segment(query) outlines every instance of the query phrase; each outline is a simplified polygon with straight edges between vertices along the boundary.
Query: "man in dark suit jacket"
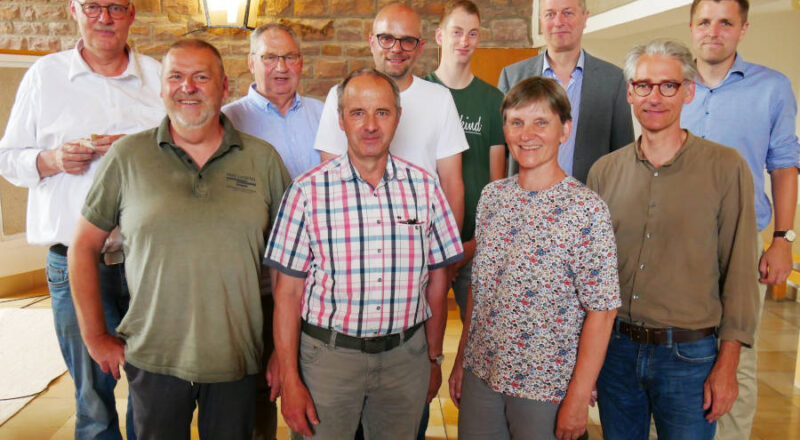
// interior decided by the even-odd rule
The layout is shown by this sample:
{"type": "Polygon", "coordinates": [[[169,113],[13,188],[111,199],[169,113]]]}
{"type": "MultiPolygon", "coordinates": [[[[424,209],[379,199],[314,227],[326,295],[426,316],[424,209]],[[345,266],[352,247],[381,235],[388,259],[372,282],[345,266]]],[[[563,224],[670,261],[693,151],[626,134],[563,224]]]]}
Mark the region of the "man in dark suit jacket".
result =
{"type": "Polygon", "coordinates": [[[569,139],[561,147],[559,153],[559,163],[564,170],[584,183],[590,168],[599,157],[633,142],[634,138],[630,107],[626,99],[626,86],[621,69],[609,63],[594,57],[582,50],[580,44],[588,13],[585,7],[585,0],[541,0],[539,16],[547,46],[546,52],[529,59],[507,66],[503,69],[497,86],[504,94],[519,81],[532,76],[541,76],[553,78],[566,88],[572,107],[573,129],[569,139]]]}

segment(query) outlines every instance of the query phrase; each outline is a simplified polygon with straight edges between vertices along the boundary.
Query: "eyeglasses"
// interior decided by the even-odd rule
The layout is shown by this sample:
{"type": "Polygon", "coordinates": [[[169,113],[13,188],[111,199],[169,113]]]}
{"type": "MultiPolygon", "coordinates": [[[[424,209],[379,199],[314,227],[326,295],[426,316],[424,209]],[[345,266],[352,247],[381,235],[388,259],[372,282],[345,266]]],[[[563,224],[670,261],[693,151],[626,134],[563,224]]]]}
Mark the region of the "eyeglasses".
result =
{"type": "Polygon", "coordinates": [[[672,97],[676,95],[679,89],[687,80],[681,82],[673,81],[665,81],[658,83],[652,83],[648,81],[630,81],[635,94],[641,97],[645,97],[650,95],[655,87],[658,87],[660,94],[664,97],[672,97]]]}
{"type": "Polygon", "coordinates": [[[396,42],[400,42],[400,47],[403,51],[410,52],[415,50],[418,46],[421,39],[409,36],[403,37],[396,37],[390,34],[378,34],[374,36],[377,40],[380,47],[384,49],[391,49],[395,46],[396,42]]]}
{"type": "Polygon", "coordinates": [[[114,3],[104,6],[97,3],[82,3],[75,1],[80,5],[83,12],[88,18],[97,18],[102,14],[102,10],[105,9],[110,17],[117,20],[126,18],[129,7],[129,5],[123,5],[114,3]]]}
{"type": "Polygon", "coordinates": [[[263,64],[266,66],[272,67],[277,65],[281,59],[284,61],[287,66],[295,66],[302,60],[302,55],[298,53],[291,53],[284,55],[279,55],[269,53],[260,55],[260,58],[263,64]]]}

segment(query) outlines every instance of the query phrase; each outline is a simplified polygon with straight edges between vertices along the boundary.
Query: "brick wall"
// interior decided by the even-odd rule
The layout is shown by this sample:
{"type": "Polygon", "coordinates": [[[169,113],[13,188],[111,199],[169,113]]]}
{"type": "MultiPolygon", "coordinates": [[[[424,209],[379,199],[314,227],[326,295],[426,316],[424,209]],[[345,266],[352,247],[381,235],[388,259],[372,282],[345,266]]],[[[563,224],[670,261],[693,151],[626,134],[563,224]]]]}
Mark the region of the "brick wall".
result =
{"type": "MultiPolygon", "coordinates": [[[[303,41],[302,48],[305,57],[304,76],[301,86],[302,93],[323,98],[329,88],[351,70],[372,65],[367,39],[375,12],[390,0],[259,0],[257,24],[278,21],[294,28],[303,41]]],[[[69,13],[66,0],[0,0],[0,49],[43,51],[56,51],[72,48],[78,37],[77,27],[69,13]]],[[[160,59],[167,46],[175,39],[204,25],[204,17],[198,0],[136,0],[136,19],[130,31],[129,42],[136,50],[160,59]]],[[[476,0],[482,14],[482,45],[486,47],[530,47],[530,20],[533,0],[476,0]]],[[[251,79],[246,60],[249,32],[241,30],[214,29],[196,31],[191,35],[212,41],[221,51],[230,81],[232,99],[245,93],[251,79]]],[[[423,16],[423,36],[427,41],[423,57],[419,61],[416,73],[421,74],[434,70],[437,64],[437,46],[432,36],[445,0],[405,0],[423,16]]]]}

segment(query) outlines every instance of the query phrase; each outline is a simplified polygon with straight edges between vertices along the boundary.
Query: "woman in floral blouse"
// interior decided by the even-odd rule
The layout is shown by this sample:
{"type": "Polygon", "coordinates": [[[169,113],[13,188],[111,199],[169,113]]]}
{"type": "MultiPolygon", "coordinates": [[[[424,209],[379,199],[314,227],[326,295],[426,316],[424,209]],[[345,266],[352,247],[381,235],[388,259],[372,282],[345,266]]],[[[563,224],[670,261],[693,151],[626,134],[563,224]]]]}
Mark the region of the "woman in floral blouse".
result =
{"type": "Polygon", "coordinates": [[[604,359],[616,311],[620,304],[615,241],[607,207],[597,195],[562,170],[558,163],[559,146],[569,137],[571,126],[570,105],[563,88],[551,79],[532,77],[521,82],[509,91],[502,104],[505,139],[515,160],[519,163],[519,175],[488,184],[481,194],[476,221],[477,249],[464,329],[450,382],[450,393],[459,408],[459,439],[578,439],[585,431],[593,387],[604,359]]]}

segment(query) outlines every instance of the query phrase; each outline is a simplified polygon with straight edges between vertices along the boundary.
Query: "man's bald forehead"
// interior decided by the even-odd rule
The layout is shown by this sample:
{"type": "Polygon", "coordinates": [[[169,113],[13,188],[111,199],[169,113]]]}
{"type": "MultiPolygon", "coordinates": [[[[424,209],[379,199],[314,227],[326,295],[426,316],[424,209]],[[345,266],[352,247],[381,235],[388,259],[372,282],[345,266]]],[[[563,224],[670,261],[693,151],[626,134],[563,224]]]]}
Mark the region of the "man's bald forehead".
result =
{"type": "Polygon", "coordinates": [[[373,33],[375,33],[377,25],[380,21],[395,21],[404,19],[409,20],[414,27],[413,31],[416,31],[416,35],[421,35],[422,29],[421,19],[415,10],[404,4],[400,3],[391,3],[382,8],[377,14],[373,22],[373,33]]]}

